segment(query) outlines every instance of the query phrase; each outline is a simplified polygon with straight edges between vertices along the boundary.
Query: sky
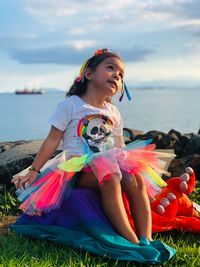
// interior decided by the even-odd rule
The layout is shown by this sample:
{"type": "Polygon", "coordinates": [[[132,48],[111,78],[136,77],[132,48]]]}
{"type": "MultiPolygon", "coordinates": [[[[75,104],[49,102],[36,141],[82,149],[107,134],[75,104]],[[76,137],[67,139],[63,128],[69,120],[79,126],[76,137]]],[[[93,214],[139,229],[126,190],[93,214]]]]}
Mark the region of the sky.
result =
{"type": "Polygon", "coordinates": [[[125,79],[127,84],[133,86],[157,86],[200,87],[200,0],[104,0],[27,0],[0,0],[0,92],[11,92],[25,87],[32,88],[57,88],[65,91],[71,84],[79,72],[80,67],[84,60],[93,55],[94,51],[100,48],[108,48],[118,53],[123,59],[125,63],[125,79]]]}

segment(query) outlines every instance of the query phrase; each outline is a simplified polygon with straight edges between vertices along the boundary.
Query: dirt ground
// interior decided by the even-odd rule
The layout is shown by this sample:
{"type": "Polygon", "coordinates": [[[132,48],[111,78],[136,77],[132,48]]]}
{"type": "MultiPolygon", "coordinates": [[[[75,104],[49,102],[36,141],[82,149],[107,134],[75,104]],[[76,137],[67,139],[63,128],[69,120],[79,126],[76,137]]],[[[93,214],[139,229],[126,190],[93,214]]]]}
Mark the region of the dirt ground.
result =
{"type": "Polygon", "coordinates": [[[5,235],[9,233],[10,229],[9,231],[9,225],[15,222],[17,218],[17,216],[6,216],[2,218],[0,218],[0,234],[1,234],[5,235]]]}

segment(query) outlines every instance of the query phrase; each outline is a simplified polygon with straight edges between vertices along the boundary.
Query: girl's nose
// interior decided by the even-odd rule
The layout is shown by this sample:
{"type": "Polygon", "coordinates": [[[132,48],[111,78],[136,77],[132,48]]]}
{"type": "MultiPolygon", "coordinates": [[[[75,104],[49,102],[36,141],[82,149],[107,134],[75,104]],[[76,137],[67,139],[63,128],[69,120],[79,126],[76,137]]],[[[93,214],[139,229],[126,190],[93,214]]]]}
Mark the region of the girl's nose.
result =
{"type": "Polygon", "coordinates": [[[120,78],[118,73],[114,73],[114,75],[113,75],[115,79],[119,80],[119,78],[120,78]]]}

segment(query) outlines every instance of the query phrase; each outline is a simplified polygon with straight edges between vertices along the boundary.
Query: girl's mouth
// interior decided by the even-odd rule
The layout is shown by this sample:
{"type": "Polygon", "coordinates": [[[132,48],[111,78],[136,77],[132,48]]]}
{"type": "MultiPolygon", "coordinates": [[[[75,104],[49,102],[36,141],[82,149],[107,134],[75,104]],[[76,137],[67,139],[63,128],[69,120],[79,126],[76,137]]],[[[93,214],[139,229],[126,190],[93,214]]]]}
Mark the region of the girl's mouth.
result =
{"type": "Polygon", "coordinates": [[[117,83],[114,81],[107,81],[110,83],[115,86],[116,89],[117,87],[117,83]]]}

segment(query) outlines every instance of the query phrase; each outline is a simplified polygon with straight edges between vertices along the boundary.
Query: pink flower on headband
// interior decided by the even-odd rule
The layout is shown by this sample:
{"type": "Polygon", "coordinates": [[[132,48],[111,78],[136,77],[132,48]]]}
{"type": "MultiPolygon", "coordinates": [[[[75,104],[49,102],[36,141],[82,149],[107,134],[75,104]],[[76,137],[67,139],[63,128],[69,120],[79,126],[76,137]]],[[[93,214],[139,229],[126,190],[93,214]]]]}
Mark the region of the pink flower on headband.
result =
{"type": "Polygon", "coordinates": [[[104,48],[105,49],[98,49],[94,54],[95,56],[100,54],[107,53],[108,53],[108,49],[104,48]]]}

